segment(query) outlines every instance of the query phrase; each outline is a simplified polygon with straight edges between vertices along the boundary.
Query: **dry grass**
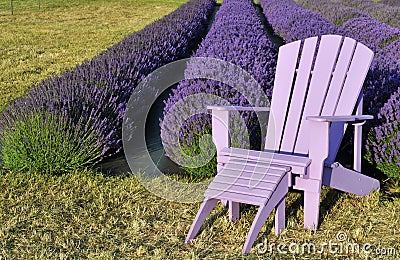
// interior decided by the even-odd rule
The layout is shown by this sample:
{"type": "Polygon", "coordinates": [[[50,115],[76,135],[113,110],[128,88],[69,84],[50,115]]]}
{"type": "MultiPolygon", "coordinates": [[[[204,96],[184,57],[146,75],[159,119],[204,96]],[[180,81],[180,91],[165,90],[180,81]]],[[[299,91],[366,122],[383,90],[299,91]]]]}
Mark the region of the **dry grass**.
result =
{"type": "Polygon", "coordinates": [[[34,174],[25,174],[3,173],[0,180],[0,242],[0,256],[8,258],[58,258],[83,257],[109,259],[117,257],[130,259],[141,257],[148,259],[239,259],[243,258],[256,259],[261,257],[294,258],[376,258],[374,252],[369,255],[343,250],[341,254],[327,251],[321,254],[301,254],[301,246],[305,243],[313,243],[318,251],[324,243],[338,243],[337,236],[338,232],[345,232],[347,239],[343,244],[350,242],[362,245],[369,243],[374,248],[395,248],[397,255],[383,255],[387,259],[400,258],[399,229],[400,198],[383,198],[378,192],[362,198],[337,192],[327,189],[323,190],[321,225],[317,232],[310,232],[302,228],[302,196],[298,193],[289,193],[287,207],[288,222],[286,230],[277,238],[273,233],[272,217],[264,226],[255,245],[268,240],[267,245],[283,243],[289,246],[292,242],[300,245],[300,253],[281,255],[274,246],[272,254],[259,252],[254,245],[250,255],[245,257],[239,253],[257,209],[253,207],[242,207],[242,217],[236,225],[229,222],[226,210],[220,205],[214,210],[198,237],[189,246],[182,243],[200,204],[185,204],[168,202],[153,195],[144,189],[133,176],[109,177],[90,172],[80,172],[62,176],[53,176],[34,174]]]}

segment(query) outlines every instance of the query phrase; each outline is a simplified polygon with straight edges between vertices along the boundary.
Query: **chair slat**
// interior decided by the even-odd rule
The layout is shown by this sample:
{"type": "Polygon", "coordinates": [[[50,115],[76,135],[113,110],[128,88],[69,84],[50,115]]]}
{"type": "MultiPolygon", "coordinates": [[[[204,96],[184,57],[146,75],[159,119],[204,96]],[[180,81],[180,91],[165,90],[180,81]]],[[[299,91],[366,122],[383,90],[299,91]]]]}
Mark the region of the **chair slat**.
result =
{"type": "MultiPolygon", "coordinates": [[[[259,185],[256,185],[258,188],[272,191],[275,189],[276,183],[277,182],[270,182],[265,180],[261,180],[259,185]]],[[[226,176],[220,175],[222,176],[217,175],[214,179],[213,182],[229,184],[233,184],[232,177],[226,176]]],[[[242,178],[238,178],[240,179],[236,179],[234,183],[237,185],[241,186],[245,186],[248,187],[250,183],[248,179],[242,178]]]]}
{"type": "Polygon", "coordinates": [[[306,174],[307,170],[307,166],[304,166],[292,165],[290,161],[282,161],[278,163],[274,161],[273,163],[265,163],[258,161],[247,160],[238,158],[232,158],[225,156],[219,156],[218,158],[218,162],[221,163],[231,163],[229,164],[235,163],[243,165],[244,164],[252,164],[256,163],[259,164],[263,164],[262,166],[263,168],[272,169],[285,169],[289,172],[290,171],[295,174],[299,174],[302,175],[306,174]]]}
{"type": "Polygon", "coordinates": [[[265,163],[264,165],[257,163],[253,163],[251,162],[241,163],[230,162],[224,166],[224,169],[239,171],[255,172],[254,173],[276,176],[281,176],[281,175],[280,171],[277,171],[269,167],[265,167],[265,163]]]}
{"type": "MultiPolygon", "coordinates": [[[[373,57],[373,52],[364,45],[358,42],[354,54],[354,56],[349,69],[348,70],[346,80],[344,84],[343,89],[339,98],[336,110],[335,111],[335,115],[351,115],[356,104],[359,96],[362,90],[363,83],[373,57]]],[[[335,158],[340,145],[344,135],[336,135],[332,134],[330,142],[330,149],[331,153],[328,158],[335,158]]],[[[347,126],[344,126],[343,134],[345,131],[347,126]]]]}
{"type": "Polygon", "coordinates": [[[311,80],[301,121],[297,140],[295,146],[294,153],[303,154],[308,154],[308,144],[309,140],[308,135],[309,134],[308,123],[305,119],[308,116],[320,115],[330,81],[335,63],[337,58],[341,43],[343,37],[336,35],[323,35],[321,40],[314,67],[313,74],[311,80]]]}
{"type": "Polygon", "coordinates": [[[306,167],[312,162],[308,157],[300,156],[285,154],[274,153],[267,151],[259,151],[249,150],[238,148],[225,148],[220,151],[219,156],[225,156],[241,158],[245,159],[262,161],[267,162],[274,164],[283,164],[284,166],[296,166],[306,167]],[[290,165],[288,163],[286,162],[290,162],[290,165]]]}
{"type": "Polygon", "coordinates": [[[245,178],[250,180],[252,179],[256,180],[260,180],[264,179],[273,182],[277,182],[280,180],[281,176],[273,175],[268,175],[268,173],[256,173],[249,171],[240,171],[223,168],[218,174],[218,175],[229,176],[233,178],[245,178]],[[266,176],[267,174],[267,178],[266,176]]]}
{"type": "Polygon", "coordinates": [[[311,74],[312,65],[316,49],[318,37],[313,37],[305,40],[304,43],[298,70],[295,84],[288,113],[285,129],[281,144],[280,151],[292,153],[294,150],[294,146],[295,142],[298,132],[301,116],[303,110],[306,94],[307,89],[311,74]]]}
{"type": "Polygon", "coordinates": [[[228,191],[222,192],[218,190],[216,190],[208,189],[205,193],[204,195],[206,199],[215,198],[217,198],[223,200],[231,200],[236,202],[243,203],[260,206],[265,204],[269,197],[258,197],[247,194],[240,194],[233,192],[228,191]]]}
{"type": "Polygon", "coordinates": [[[271,105],[271,109],[267,131],[267,135],[265,145],[265,149],[270,150],[278,150],[281,138],[288,105],[289,96],[292,86],[295,74],[298,56],[301,44],[301,41],[297,41],[280,47],[279,51],[276,71],[274,85],[280,87],[274,87],[273,92],[273,97],[271,105]]]}
{"type": "Polygon", "coordinates": [[[336,67],[333,76],[331,84],[330,84],[321,115],[328,116],[335,115],[335,111],[342,91],[352,59],[356,45],[356,40],[349,38],[345,38],[343,45],[341,49],[336,67]]]}
{"type": "Polygon", "coordinates": [[[336,110],[335,115],[347,115],[351,114],[354,108],[358,98],[364,82],[364,80],[368,72],[374,54],[371,50],[361,43],[357,43],[357,45],[352,62],[348,71],[346,80],[336,110]]]}
{"type": "Polygon", "coordinates": [[[216,182],[212,182],[208,188],[209,189],[214,190],[218,190],[224,192],[224,191],[228,191],[242,194],[246,194],[262,198],[271,194],[273,190],[260,188],[259,186],[252,187],[251,188],[249,184],[245,185],[239,185],[236,183],[224,183],[218,182],[214,181],[216,182]]]}

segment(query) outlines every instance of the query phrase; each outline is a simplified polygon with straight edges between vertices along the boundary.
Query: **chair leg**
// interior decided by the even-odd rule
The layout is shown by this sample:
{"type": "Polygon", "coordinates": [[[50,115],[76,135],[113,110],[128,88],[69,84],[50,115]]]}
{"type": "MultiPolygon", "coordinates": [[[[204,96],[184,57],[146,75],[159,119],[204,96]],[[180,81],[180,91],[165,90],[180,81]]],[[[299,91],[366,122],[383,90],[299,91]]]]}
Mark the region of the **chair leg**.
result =
{"type": "Polygon", "coordinates": [[[247,254],[249,253],[252,246],[266,220],[270,214],[273,208],[273,206],[271,203],[267,203],[267,204],[260,207],[254,220],[251,227],[242,250],[242,254],[247,254]]]}
{"type": "Polygon", "coordinates": [[[316,230],[318,226],[319,215],[320,201],[320,193],[318,192],[304,191],[304,228],[312,230],[316,230]]]}
{"type": "Polygon", "coordinates": [[[275,208],[276,209],[275,216],[275,234],[278,235],[285,229],[285,196],[278,204],[275,208]]]}
{"type": "Polygon", "coordinates": [[[217,199],[206,199],[208,200],[204,200],[192,224],[185,241],[185,244],[189,243],[197,234],[205,220],[215,206],[218,201],[217,199]]]}
{"type": "Polygon", "coordinates": [[[241,205],[237,202],[229,201],[229,220],[233,222],[236,222],[239,218],[240,213],[240,209],[239,205],[241,205]]]}
{"type": "Polygon", "coordinates": [[[222,205],[225,207],[228,207],[229,201],[225,200],[220,200],[222,205]]]}

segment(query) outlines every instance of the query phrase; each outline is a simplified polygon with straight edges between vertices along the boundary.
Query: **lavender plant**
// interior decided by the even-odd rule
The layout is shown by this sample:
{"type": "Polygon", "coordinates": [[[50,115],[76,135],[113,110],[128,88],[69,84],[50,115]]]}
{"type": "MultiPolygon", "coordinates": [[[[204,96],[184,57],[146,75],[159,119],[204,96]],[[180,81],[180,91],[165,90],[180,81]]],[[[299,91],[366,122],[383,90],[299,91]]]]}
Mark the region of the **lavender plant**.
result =
{"type": "Polygon", "coordinates": [[[397,91],[392,95],[379,112],[378,117],[383,123],[373,128],[368,137],[366,158],[372,163],[374,164],[389,177],[400,179],[400,86],[397,91]]]}
{"type": "Polygon", "coordinates": [[[273,28],[275,32],[281,36],[287,43],[294,41],[303,39],[314,36],[320,36],[324,34],[339,34],[341,31],[330,21],[321,15],[305,9],[292,0],[286,0],[282,1],[274,0],[260,0],[259,2],[263,10],[264,15],[273,28]]]}
{"type": "Polygon", "coordinates": [[[389,6],[383,3],[369,0],[335,0],[335,2],[351,7],[352,7],[369,14],[373,18],[379,21],[394,27],[399,28],[400,26],[400,6],[389,6]]]}
{"type": "Polygon", "coordinates": [[[366,13],[361,11],[355,8],[343,5],[337,2],[334,2],[330,0],[298,0],[298,3],[302,5],[305,8],[309,10],[320,14],[332,22],[337,26],[341,26],[345,22],[353,18],[366,17],[370,16],[366,13]]]}
{"type": "MultiPolygon", "coordinates": [[[[125,107],[132,91],[141,80],[148,74],[159,67],[175,60],[189,56],[194,48],[205,34],[209,19],[215,7],[215,0],[191,0],[170,14],[146,27],[140,31],[129,35],[120,42],[111,47],[92,59],[81,64],[59,76],[55,76],[45,80],[31,90],[22,98],[16,100],[0,113],[0,137],[1,149],[0,153],[5,167],[14,170],[23,170],[16,166],[24,163],[22,157],[11,155],[12,151],[6,147],[16,147],[20,144],[24,144],[24,138],[35,140],[37,125],[45,128],[48,134],[41,136],[45,139],[38,146],[26,145],[26,154],[30,154],[30,163],[42,164],[42,154],[52,158],[52,164],[64,164],[64,166],[57,166],[56,169],[70,169],[80,165],[88,165],[83,163],[76,164],[70,163],[78,158],[83,150],[77,148],[65,153],[61,150],[57,150],[51,140],[63,140],[70,143],[71,147],[87,145],[85,149],[96,152],[89,153],[85,160],[91,163],[99,162],[107,156],[114,154],[120,151],[122,147],[121,129],[125,107]],[[86,129],[91,129],[91,138],[95,138],[96,142],[88,141],[86,129]],[[54,156],[60,152],[61,156],[54,156]],[[85,124],[84,128],[78,125],[85,124]]],[[[49,167],[48,163],[43,163],[43,171],[49,167]]]]}
{"type": "Polygon", "coordinates": [[[390,6],[399,6],[400,8],[400,2],[397,0],[382,0],[378,1],[382,4],[384,4],[390,6]]]}
{"type": "Polygon", "coordinates": [[[377,120],[377,116],[380,110],[393,93],[397,91],[397,89],[400,84],[400,65],[399,61],[393,56],[389,55],[382,50],[377,50],[366,78],[364,85],[364,109],[365,113],[371,114],[375,116],[375,119],[369,124],[373,125],[377,125],[381,123],[381,121],[377,120]]]}
{"type": "MultiPolygon", "coordinates": [[[[167,151],[174,151],[169,147],[173,146],[174,136],[178,135],[180,147],[188,156],[190,160],[204,159],[197,156],[205,142],[204,137],[211,134],[211,117],[206,111],[206,105],[235,105],[248,106],[249,104],[263,106],[267,105],[260,100],[256,90],[245,78],[238,77],[238,74],[226,69],[226,62],[239,67],[248,72],[261,86],[265,95],[270,97],[276,64],[277,52],[274,46],[267,36],[265,29],[254,4],[251,0],[225,0],[216,15],[215,20],[206,37],[201,43],[199,48],[193,56],[207,58],[205,63],[197,61],[190,62],[185,72],[186,78],[194,78],[182,81],[172,93],[165,103],[163,117],[160,121],[162,142],[167,151]],[[235,84],[226,84],[210,79],[195,78],[198,72],[207,72],[210,77],[214,79],[220,78],[225,79],[235,84]],[[211,70],[206,63],[211,59],[216,59],[224,61],[215,63],[211,70]],[[240,86],[248,91],[246,95],[234,86],[240,86]],[[192,115],[185,119],[185,114],[192,115]],[[170,116],[171,111],[176,112],[170,116]],[[195,98],[188,101],[191,97],[195,98]]],[[[238,120],[231,121],[232,146],[239,147],[257,146],[257,132],[259,128],[253,115],[249,113],[243,113],[239,115],[231,115],[238,120]],[[244,138],[246,131],[250,131],[250,139],[244,138]]],[[[215,155],[211,153],[211,160],[199,167],[184,166],[191,178],[199,179],[215,175],[216,165],[215,155]]],[[[170,152],[166,154],[175,161],[182,161],[182,158],[176,158],[180,154],[170,152]]],[[[206,151],[214,151],[210,149],[206,151]]]]}
{"type": "Polygon", "coordinates": [[[390,56],[394,58],[395,60],[400,61],[400,39],[395,41],[394,41],[388,44],[382,49],[384,53],[388,56],[390,56]]]}
{"type": "MultiPolygon", "coordinates": [[[[14,122],[13,126],[0,133],[0,137],[2,140],[2,157],[4,165],[9,169],[18,172],[29,171],[51,173],[62,173],[85,167],[89,167],[101,159],[101,155],[103,151],[103,142],[101,134],[92,126],[96,126],[96,122],[80,120],[76,122],[62,111],[50,113],[40,109],[24,114],[23,119],[14,122]]],[[[94,116],[92,120],[98,120],[94,116]]]]}
{"type": "Polygon", "coordinates": [[[367,46],[374,50],[381,49],[393,41],[400,39],[400,29],[392,27],[369,17],[362,17],[358,18],[351,19],[344,23],[341,28],[347,37],[348,36],[353,38],[363,43],[367,46]]]}

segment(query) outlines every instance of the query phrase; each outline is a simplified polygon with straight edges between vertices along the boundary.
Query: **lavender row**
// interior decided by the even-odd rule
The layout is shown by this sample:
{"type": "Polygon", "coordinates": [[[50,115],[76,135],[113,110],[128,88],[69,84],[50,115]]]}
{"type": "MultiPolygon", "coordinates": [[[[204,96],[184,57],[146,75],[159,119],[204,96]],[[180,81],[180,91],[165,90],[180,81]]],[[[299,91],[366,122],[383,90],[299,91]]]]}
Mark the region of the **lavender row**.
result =
{"type": "Polygon", "coordinates": [[[400,38],[399,40],[393,41],[385,46],[382,50],[385,55],[388,56],[392,57],[395,60],[400,61],[400,38]]]}
{"type": "Polygon", "coordinates": [[[337,0],[338,3],[351,7],[358,9],[369,14],[373,18],[386,24],[399,28],[400,26],[400,7],[396,6],[389,6],[382,3],[369,0],[337,0]]]}
{"type": "Polygon", "coordinates": [[[297,40],[304,39],[313,36],[327,34],[337,34],[340,32],[333,23],[321,15],[305,9],[292,0],[259,0],[259,3],[263,9],[266,18],[273,28],[275,32],[281,36],[287,43],[297,40]]]}
{"type": "MultiPolygon", "coordinates": [[[[376,53],[366,80],[365,89],[365,100],[367,112],[374,115],[378,114],[379,110],[394,91],[396,91],[400,83],[400,66],[398,57],[400,56],[399,42],[400,34],[400,30],[392,27],[367,16],[362,16],[357,18],[353,18],[343,23],[343,25],[337,29],[343,34],[349,37],[353,38],[369,47],[376,53]]],[[[312,10],[319,9],[318,5],[321,1],[313,0],[301,0],[302,3],[306,1],[312,10]]],[[[342,5],[341,4],[332,2],[332,6],[342,5]]],[[[334,9],[327,4],[326,9],[334,9]]],[[[380,123],[376,120],[376,124],[380,123]]]]}
{"type": "MultiPolygon", "coordinates": [[[[96,155],[99,160],[110,154],[120,151],[122,147],[121,132],[122,122],[126,104],[132,91],[145,76],[154,70],[172,61],[190,56],[193,49],[200,41],[205,34],[211,16],[216,5],[215,0],[191,0],[170,14],[149,25],[142,30],[129,35],[120,42],[109,48],[91,60],[86,61],[72,69],[43,81],[24,96],[10,104],[0,115],[0,132],[5,132],[19,122],[26,120],[26,116],[35,113],[53,114],[69,118],[70,125],[66,127],[60,127],[60,131],[73,131],[80,128],[75,125],[85,123],[97,138],[97,145],[102,147],[101,154],[96,155]]],[[[84,144],[85,133],[76,133],[75,139],[82,139],[84,144]]],[[[43,149],[51,149],[51,147],[44,147],[43,149]]],[[[56,129],[53,134],[57,134],[56,129]]]]}
{"type": "Polygon", "coordinates": [[[396,6],[400,7],[400,2],[397,0],[382,0],[378,1],[382,4],[384,4],[390,6],[396,6]]]}
{"type": "Polygon", "coordinates": [[[378,169],[384,172],[387,176],[398,179],[400,178],[400,86],[395,93],[390,98],[387,103],[383,106],[378,115],[378,117],[382,122],[382,124],[373,128],[368,137],[367,146],[367,159],[372,163],[376,165],[378,169]]]}
{"type": "Polygon", "coordinates": [[[322,15],[329,20],[339,26],[339,30],[345,34],[345,35],[356,39],[375,51],[383,48],[391,42],[400,39],[400,30],[382,22],[372,18],[366,13],[353,7],[347,6],[339,2],[334,2],[330,0],[300,0],[298,1],[304,8],[322,15]]]}
{"type": "Polygon", "coordinates": [[[335,25],[340,26],[345,22],[353,18],[365,17],[369,17],[368,14],[355,8],[343,5],[340,3],[329,0],[298,0],[298,3],[302,5],[303,7],[316,13],[320,14],[335,24],[335,25]]]}
{"type": "MultiPolygon", "coordinates": [[[[216,104],[249,106],[249,104],[261,106],[266,104],[260,98],[260,92],[257,92],[257,86],[252,85],[251,79],[239,76],[241,69],[247,72],[261,88],[261,95],[271,96],[277,56],[277,50],[268,37],[255,5],[252,0],[225,0],[216,15],[212,27],[189,63],[185,73],[186,78],[194,78],[181,81],[165,103],[163,117],[160,121],[162,141],[168,156],[180,162],[179,153],[173,153],[174,137],[178,134],[180,146],[192,158],[199,154],[200,145],[204,144],[204,140],[200,144],[201,136],[211,133],[211,118],[207,113],[206,106],[216,104]],[[207,72],[207,79],[196,78],[196,75],[207,72]],[[173,117],[167,114],[172,111],[178,111],[173,117]],[[224,84],[209,78],[225,80],[224,84]],[[203,57],[203,60],[193,60],[197,57],[203,57]],[[191,96],[196,98],[190,100],[191,96]],[[182,118],[186,119],[181,123],[182,118]]],[[[251,140],[247,140],[241,131],[245,130],[240,122],[234,121],[232,126],[234,130],[232,134],[233,144],[242,147],[250,145],[251,140]]],[[[214,166],[212,160],[209,165],[191,170],[189,166],[185,168],[192,174],[199,175],[205,173],[203,177],[213,173],[214,166]]],[[[245,119],[245,123],[252,133],[256,130],[256,125],[252,123],[252,114],[241,114],[245,119]]],[[[182,163],[187,166],[187,161],[182,163]]]]}
{"type": "Polygon", "coordinates": [[[348,36],[358,40],[375,51],[383,48],[387,45],[396,40],[400,39],[400,29],[391,26],[376,20],[369,17],[361,17],[348,20],[343,24],[341,28],[345,33],[348,36]]]}

